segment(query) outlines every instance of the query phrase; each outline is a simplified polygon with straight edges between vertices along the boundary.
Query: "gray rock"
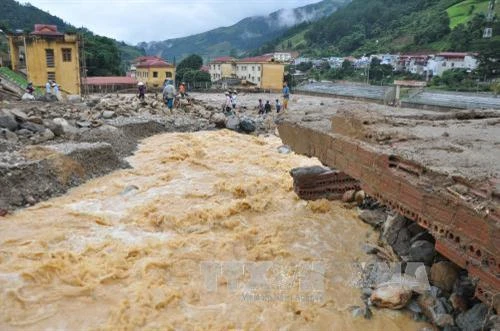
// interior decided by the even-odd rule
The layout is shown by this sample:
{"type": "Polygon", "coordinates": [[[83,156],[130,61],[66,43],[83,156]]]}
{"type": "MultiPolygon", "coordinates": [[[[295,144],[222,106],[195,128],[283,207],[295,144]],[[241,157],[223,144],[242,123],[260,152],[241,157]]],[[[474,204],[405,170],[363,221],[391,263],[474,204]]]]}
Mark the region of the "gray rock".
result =
{"type": "Polygon", "coordinates": [[[67,97],[67,101],[71,103],[80,103],[82,100],[81,96],[77,95],[68,95],[67,97]]]}
{"type": "Polygon", "coordinates": [[[399,256],[404,256],[408,255],[410,247],[410,240],[411,236],[407,226],[412,222],[400,215],[395,216],[389,216],[383,226],[382,239],[388,243],[394,250],[399,256]]]}
{"type": "Polygon", "coordinates": [[[22,136],[30,136],[34,133],[32,131],[25,129],[21,129],[16,131],[17,135],[22,136]]]}
{"type": "Polygon", "coordinates": [[[447,299],[441,298],[437,299],[430,294],[426,293],[419,296],[417,302],[423,313],[429,320],[435,324],[440,327],[450,326],[454,325],[454,320],[452,316],[448,312],[448,305],[442,301],[447,299]]]}
{"type": "Polygon", "coordinates": [[[45,129],[45,131],[41,134],[40,138],[40,142],[43,142],[51,140],[55,138],[55,134],[49,129],[45,129]]]}
{"type": "Polygon", "coordinates": [[[17,130],[18,126],[18,124],[13,114],[9,112],[3,111],[0,110],[0,127],[3,128],[13,131],[17,130]]]}
{"type": "Polygon", "coordinates": [[[43,121],[43,125],[52,131],[55,135],[56,136],[60,136],[64,134],[64,131],[62,125],[58,124],[57,124],[53,121],[49,119],[43,121]]]}
{"type": "Polygon", "coordinates": [[[291,153],[291,148],[287,145],[283,145],[279,147],[278,148],[278,152],[281,154],[287,154],[291,153]]]}
{"type": "Polygon", "coordinates": [[[107,111],[103,111],[102,116],[105,119],[110,119],[114,117],[115,116],[115,112],[114,111],[106,110],[107,111]]]}
{"type": "Polygon", "coordinates": [[[44,132],[46,128],[44,126],[30,122],[23,122],[25,123],[21,123],[20,127],[23,129],[24,129],[37,133],[42,133],[44,132]]]}
{"type": "Polygon", "coordinates": [[[409,262],[422,262],[427,265],[432,264],[435,256],[435,250],[434,246],[431,242],[425,241],[415,241],[411,246],[409,250],[409,262]]]}
{"type": "MultiPolygon", "coordinates": [[[[469,310],[465,312],[458,315],[456,319],[456,323],[458,327],[462,330],[467,331],[477,331],[481,330],[486,326],[488,319],[488,315],[489,309],[487,305],[483,303],[477,304],[469,310]]],[[[484,328],[486,330],[487,328],[484,328]]]]}
{"type": "Polygon", "coordinates": [[[24,101],[34,101],[35,99],[36,98],[32,95],[28,93],[24,93],[22,97],[20,98],[24,101]]]}
{"type": "Polygon", "coordinates": [[[215,114],[211,115],[210,121],[215,124],[216,127],[220,128],[224,128],[226,125],[226,117],[224,114],[220,113],[213,113],[215,114]]]}
{"type": "Polygon", "coordinates": [[[64,134],[74,134],[78,133],[78,129],[70,124],[65,119],[61,118],[54,118],[53,121],[56,124],[61,126],[63,130],[64,134]]]}
{"type": "Polygon", "coordinates": [[[77,127],[84,128],[90,128],[92,124],[90,123],[92,122],[86,121],[77,121],[76,123],[77,127]]]}
{"type": "Polygon", "coordinates": [[[11,142],[17,142],[18,140],[18,136],[13,132],[4,128],[3,128],[1,129],[0,130],[0,138],[11,142]]]}
{"type": "Polygon", "coordinates": [[[367,223],[375,227],[377,227],[384,223],[387,217],[387,213],[382,209],[378,208],[380,209],[368,210],[363,210],[359,215],[360,219],[366,223],[367,223]]]}
{"type": "Polygon", "coordinates": [[[227,117],[226,124],[226,128],[231,130],[236,131],[239,129],[240,123],[240,119],[236,116],[232,115],[232,116],[227,117]]]}
{"type": "Polygon", "coordinates": [[[13,115],[14,115],[17,120],[23,121],[27,121],[28,119],[28,115],[22,111],[18,109],[10,109],[9,112],[13,115]]]}
{"type": "Polygon", "coordinates": [[[254,121],[253,120],[248,118],[245,118],[241,120],[239,126],[240,130],[246,133],[251,133],[255,131],[256,130],[256,126],[254,121]]]}

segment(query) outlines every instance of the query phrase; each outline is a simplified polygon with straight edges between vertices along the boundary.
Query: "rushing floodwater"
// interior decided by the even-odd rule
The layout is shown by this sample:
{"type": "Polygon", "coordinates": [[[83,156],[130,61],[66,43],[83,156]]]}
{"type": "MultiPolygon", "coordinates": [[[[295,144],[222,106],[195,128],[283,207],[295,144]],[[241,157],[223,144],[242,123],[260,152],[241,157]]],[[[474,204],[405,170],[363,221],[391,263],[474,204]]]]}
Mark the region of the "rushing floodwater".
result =
{"type": "Polygon", "coordinates": [[[134,169],[118,171],[76,188],[63,197],[53,199],[0,220],[0,330],[74,330],[87,329],[206,330],[417,330],[425,326],[401,312],[386,310],[375,311],[372,320],[353,317],[349,307],[362,304],[359,289],[348,283],[356,277],[349,265],[367,258],[362,249],[363,242],[376,242],[376,235],[370,227],[358,220],[354,211],[342,208],[341,204],[323,201],[308,203],[298,199],[292,189],[292,180],[288,173],[292,167],[316,165],[319,161],[292,154],[279,154],[276,148],[282,144],[277,137],[262,138],[240,135],[227,131],[184,134],[166,134],[146,139],[136,154],[129,160],[134,169]]]}

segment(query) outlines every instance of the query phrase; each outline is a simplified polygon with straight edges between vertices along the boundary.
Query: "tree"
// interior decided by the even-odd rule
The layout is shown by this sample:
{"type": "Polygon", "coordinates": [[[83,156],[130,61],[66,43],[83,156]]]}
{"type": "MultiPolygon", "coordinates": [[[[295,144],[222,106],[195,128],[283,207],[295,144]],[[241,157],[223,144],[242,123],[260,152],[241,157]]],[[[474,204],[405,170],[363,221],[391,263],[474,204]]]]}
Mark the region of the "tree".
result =
{"type": "Polygon", "coordinates": [[[187,69],[198,70],[202,67],[203,63],[203,59],[199,55],[195,54],[191,54],[193,55],[190,55],[184,59],[178,64],[176,69],[178,70],[187,69]]]}

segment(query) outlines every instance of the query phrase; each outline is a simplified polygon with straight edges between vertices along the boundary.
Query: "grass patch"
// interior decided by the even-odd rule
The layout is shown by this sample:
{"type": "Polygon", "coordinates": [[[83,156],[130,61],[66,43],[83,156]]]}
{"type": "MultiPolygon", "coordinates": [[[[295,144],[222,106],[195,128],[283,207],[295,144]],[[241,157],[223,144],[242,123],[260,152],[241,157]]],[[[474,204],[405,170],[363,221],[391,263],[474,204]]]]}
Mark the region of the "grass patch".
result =
{"type": "MultiPolygon", "coordinates": [[[[465,24],[471,20],[476,14],[482,14],[486,15],[488,10],[489,0],[466,0],[459,3],[448,8],[447,12],[450,19],[450,28],[452,29],[461,24],[465,24]]],[[[496,4],[495,10],[498,16],[500,13],[500,6],[496,4]]]]}

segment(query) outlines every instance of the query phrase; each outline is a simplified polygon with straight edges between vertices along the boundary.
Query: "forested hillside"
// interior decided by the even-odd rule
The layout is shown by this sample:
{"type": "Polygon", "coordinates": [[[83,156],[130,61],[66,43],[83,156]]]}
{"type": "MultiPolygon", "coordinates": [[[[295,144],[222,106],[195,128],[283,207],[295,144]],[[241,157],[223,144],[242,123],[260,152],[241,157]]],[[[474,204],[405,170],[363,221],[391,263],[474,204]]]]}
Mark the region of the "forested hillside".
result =
{"type": "MultiPolygon", "coordinates": [[[[256,51],[267,51],[277,48],[293,48],[299,50],[306,55],[326,56],[339,55],[358,55],[389,52],[417,52],[449,50],[454,51],[479,51],[491,49],[500,53],[499,42],[500,27],[497,20],[493,23],[494,35],[493,39],[483,40],[482,35],[486,23],[485,16],[488,0],[411,0],[353,0],[351,3],[329,16],[315,23],[305,25],[265,45],[256,51]]],[[[498,16],[499,8],[495,8],[498,16]]]]}
{"type": "Polygon", "coordinates": [[[280,36],[292,26],[306,22],[316,21],[321,18],[330,15],[351,0],[324,0],[316,3],[289,10],[280,10],[265,16],[248,17],[230,26],[217,28],[206,32],[181,38],[141,43],[137,46],[146,49],[148,54],[165,57],[171,60],[175,58],[180,59],[192,53],[200,54],[204,59],[211,59],[215,57],[229,55],[238,56],[248,51],[261,46],[265,42],[280,36]]]}
{"type": "MultiPolygon", "coordinates": [[[[66,32],[64,31],[82,34],[84,41],[88,72],[88,76],[104,76],[124,74],[131,59],[144,54],[144,50],[126,44],[107,37],[99,36],[84,28],[76,28],[59,18],[41,10],[29,4],[23,5],[13,0],[0,0],[0,28],[6,32],[18,30],[23,30],[30,33],[36,23],[57,25],[59,31],[66,32]]],[[[0,52],[2,51],[1,47],[2,43],[0,41],[0,52]]]]}

